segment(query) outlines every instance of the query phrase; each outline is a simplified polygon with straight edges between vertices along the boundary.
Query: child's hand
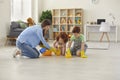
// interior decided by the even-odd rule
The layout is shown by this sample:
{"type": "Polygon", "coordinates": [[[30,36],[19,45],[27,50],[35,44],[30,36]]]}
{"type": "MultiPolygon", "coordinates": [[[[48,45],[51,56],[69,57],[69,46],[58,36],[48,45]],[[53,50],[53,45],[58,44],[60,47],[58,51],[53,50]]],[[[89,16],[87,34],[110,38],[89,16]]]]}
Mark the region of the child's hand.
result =
{"type": "Polygon", "coordinates": [[[51,46],[50,51],[54,52],[57,56],[61,56],[60,55],[61,52],[59,48],[57,49],[52,47],[51,46]]]}
{"type": "Polygon", "coordinates": [[[56,52],[55,48],[51,47],[49,50],[55,53],[56,52]]]}
{"type": "Polygon", "coordinates": [[[72,56],[70,50],[70,49],[69,47],[66,51],[65,57],[67,58],[71,58],[72,56]]]}
{"type": "Polygon", "coordinates": [[[81,58],[87,58],[87,56],[85,54],[84,50],[81,50],[80,54],[81,52],[81,58]]]}

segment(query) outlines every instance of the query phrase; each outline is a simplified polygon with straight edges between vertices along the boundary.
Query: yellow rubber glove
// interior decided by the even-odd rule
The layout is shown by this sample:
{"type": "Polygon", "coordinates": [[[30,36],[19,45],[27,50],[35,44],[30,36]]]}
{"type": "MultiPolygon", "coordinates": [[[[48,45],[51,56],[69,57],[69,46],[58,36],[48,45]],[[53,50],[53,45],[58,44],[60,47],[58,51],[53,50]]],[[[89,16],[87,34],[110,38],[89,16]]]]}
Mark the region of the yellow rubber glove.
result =
{"type": "Polygon", "coordinates": [[[70,49],[69,47],[66,51],[65,57],[67,58],[71,58],[72,56],[70,50],[70,49]]]}
{"type": "Polygon", "coordinates": [[[55,53],[55,55],[60,56],[61,51],[59,50],[61,49],[58,49],[51,47],[50,50],[51,51],[55,53]]]}
{"type": "Polygon", "coordinates": [[[81,50],[80,54],[82,55],[79,57],[83,58],[87,58],[87,56],[85,54],[84,50],[81,50]]]}
{"type": "Polygon", "coordinates": [[[55,55],[56,54],[58,56],[62,55],[61,54],[61,53],[60,49],[56,49],[55,55]]]}
{"type": "Polygon", "coordinates": [[[49,49],[49,50],[55,53],[56,53],[56,49],[52,47],[49,49]]]}
{"type": "Polygon", "coordinates": [[[57,49],[55,48],[56,49],[56,53],[54,53],[58,56],[62,55],[61,54],[60,47],[59,44],[57,49]]]}

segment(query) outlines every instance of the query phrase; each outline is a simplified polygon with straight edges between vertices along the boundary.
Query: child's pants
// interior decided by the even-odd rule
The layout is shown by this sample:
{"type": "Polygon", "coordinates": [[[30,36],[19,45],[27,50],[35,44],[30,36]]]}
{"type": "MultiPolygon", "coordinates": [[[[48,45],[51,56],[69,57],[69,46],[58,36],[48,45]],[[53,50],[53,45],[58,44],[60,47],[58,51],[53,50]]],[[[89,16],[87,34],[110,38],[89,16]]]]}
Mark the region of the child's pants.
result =
{"type": "MultiPolygon", "coordinates": [[[[81,42],[79,41],[75,41],[74,40],[73,45],[70,50],[71,50],[71,54],[74,55],[76,55],[77,51],[81,51],[81,42]]],[[[84,50],[85,52],[88,47],[85,43],[84,48],[84,50]]]]}
{"type": "Polygon", "coordinates": [[[22,52],[22,56],[25,56],[31,58],[39,58],[40,53],[38,51],[36,48],[32,48],[32,47],[24,43],[22,43],[18,41],[16,41],[16,45],[21,51],[22,52]]]}

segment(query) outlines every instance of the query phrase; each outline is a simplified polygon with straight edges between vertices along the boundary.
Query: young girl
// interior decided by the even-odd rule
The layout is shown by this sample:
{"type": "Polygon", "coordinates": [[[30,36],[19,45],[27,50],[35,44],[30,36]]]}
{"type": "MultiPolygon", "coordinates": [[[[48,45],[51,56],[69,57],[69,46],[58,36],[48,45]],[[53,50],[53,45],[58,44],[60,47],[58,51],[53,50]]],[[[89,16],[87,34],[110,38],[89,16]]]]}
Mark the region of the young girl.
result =
{"type": "Polygon", "coordinates": [[[63,32],[59,34],[53,44],[53,46],[56,50],[60,49],[60,55],[65,55],[66,48],[66,44],[68,40],[68,35],[64,32],[63,32]]]}
{"type": "Polygon", "coordinates": [[[85,45],[84,37],[81,33],[80,35],[80,27],[74,27],[72,31],[73,35],[72,35],[68,44],[68,48],[70,49],[72,55],[82,56],[80,57],[84,58],[88,57],[86,56],[84,51],[86,51],[87,47],[86,43],[85,45]],[[73,46],[70,45],[73,43],[73,46]]]}

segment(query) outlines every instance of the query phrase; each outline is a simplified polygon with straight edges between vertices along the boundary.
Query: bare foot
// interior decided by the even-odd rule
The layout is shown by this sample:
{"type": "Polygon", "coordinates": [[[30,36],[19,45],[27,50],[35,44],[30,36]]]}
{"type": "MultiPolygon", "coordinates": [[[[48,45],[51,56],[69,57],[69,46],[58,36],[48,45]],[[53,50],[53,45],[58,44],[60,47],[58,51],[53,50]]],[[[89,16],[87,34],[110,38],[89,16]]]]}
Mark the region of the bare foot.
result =
{"type": "Polygon", "coordinates": [[[21,51],[20,50],[16,50],[14,54],[13,55],[13,56],[15,59],[17,55],[21,55],[21,51]]]}

